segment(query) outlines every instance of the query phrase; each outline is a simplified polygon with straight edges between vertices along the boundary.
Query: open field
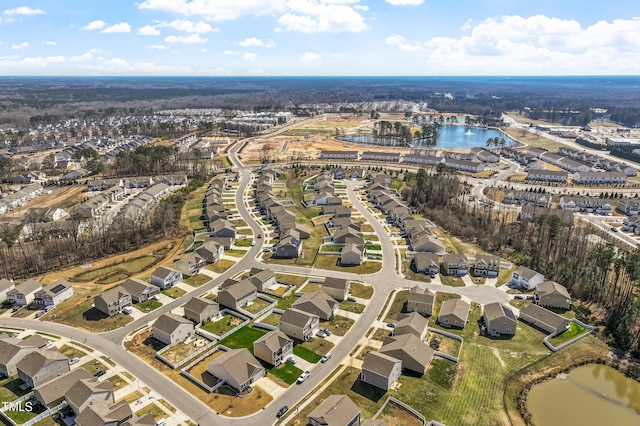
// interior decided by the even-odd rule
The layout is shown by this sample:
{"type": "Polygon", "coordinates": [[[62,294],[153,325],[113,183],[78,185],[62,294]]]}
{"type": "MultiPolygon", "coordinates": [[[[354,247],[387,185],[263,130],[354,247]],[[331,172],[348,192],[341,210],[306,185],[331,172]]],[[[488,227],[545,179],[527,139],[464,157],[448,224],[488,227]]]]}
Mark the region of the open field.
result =
{"type": "Polygon", "coordinates": [[[30,201],[25,205],[12,211],[7,212],[3,215],[3,219],[22,219],[26,211],[31,207],[48,207],[61,208],[68,211],[70,208],[81,203],[86,197],[85,191],[87,186],[51,186],[46,188],[52,193],[41,195],[30,201]]]}

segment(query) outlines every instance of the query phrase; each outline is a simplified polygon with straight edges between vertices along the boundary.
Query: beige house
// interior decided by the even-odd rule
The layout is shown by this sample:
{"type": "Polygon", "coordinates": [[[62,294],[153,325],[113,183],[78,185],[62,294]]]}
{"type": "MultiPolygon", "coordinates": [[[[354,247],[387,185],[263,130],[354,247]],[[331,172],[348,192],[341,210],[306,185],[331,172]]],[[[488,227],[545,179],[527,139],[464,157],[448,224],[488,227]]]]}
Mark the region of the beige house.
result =
{"type": "Polygon", "coordinates": [[[437,254],[433,253],[420,252],[415,254],[414,259],[414,264],[416,272],[423,273],[431,275],[435,275],[439,273],[440,265],[437,254]]]}
{"type": "Polygon", "coordinates": [[[443,302],[438,315],[438,324],[444,327],[451,328],[449,327],[463,328],[465,327],[469,313],[470,305],[466,302],[460,299],[450,299],[443,302]]]}
{"type": "Polygon", "coordinates": [[[14,304],[20,306],[26,306],[30,304],[34,301],[36,292],[42,289],[42,284],[36,281],[29,279],[27,279],[7,292],[7,303],[14,304]]]}
{"type": "Polygon", "coordinates": [[[236,310],[248,304],[257,298],[257,289],[249,280],[243,280],[232,284],[219,291],[217,300],[220,305],[236,310]]]}
{"type": "Polygon", "coordinates": [[[425,289],[423,289],[418,286],[413,286],[408,294],[407,307],[407,312],[417,312],[426,316],[430,316],[432,314],[435,301],[435,294],[425,289]]]}
{"type": "Polygon", "coordinates": [[[160,293],[160,289],[158,286],[151,284],[139,279],[132,278],[128,278],[121,286],[121,288],[131,295],[131,298],[134,303],[141,303],[145,302],[155,295],[160,293]]]}
{"type": "Polygon", "coordinates": [[[184,341],[194,333],[194,326],[191,321],[178,315],[169,313],[170,314],[163,314],[153,323],[151,336],[159,341],[168,345],[172,345],[184,341]]]}
{"type": "Polygon", "coordinates": [[[204,242],[198,249],[194,250],[199,256],[205,259],[207,263],[212,264],[217,262],[221,259],[224,254],[224,249],[223,245],[211,240],[204,242]]]}
{"type": "Polygon", "coordinates": [[[16,365],[18,376],[29,388],[34,388],[65,373],[70,371],[69,359],[57,350],[48,350],[40,349],[24,356],[16,365]]]}
{"type": "Polygon", "coordinates": [[[393,331],[393,335],[412,334],[423,341],[427,333],[428,325],[428,320],[417,312],[413,312],[406,314],[399,314],[397,323],[393,331]]]}
{"type": "Polygon", "coordinates": [[[433,349],[428,346],[413,334],[408,333],[400,335],[390,336],[383,341],[383,345],[380,349],[379,352],[385,355],[398,359],[402,362],[403,369],[409,370],[424,375],[435,353],[433,349]]]}
{"type": "Polygon", "coordinates": [[[84,379],[91,379],[93,376],[83,368],[77,368],[59,376],[56,380],[50,381],[34,388],[34,396],[39,403],[44,407],[53,407],[58,405],[65,399],[65,395],[70,391],[79,380],[84,379]]]}
{"type": "Polygon", "coordinates": [[[108,381],[100,381],[95,377],[80,379],[65,393],[65,399],[75,414],[78,414],[91,405],[104,404],[110,405],[115,403],[113,385],[108,381]]]}
{"type": "Polygon", "coordinates": [[[324,320],[330,320],[339,306],[339,303],[325,292],[321,290],[313,292],[306,293],[293,303],[292,307],[299,310],[315,315],[324,320]]]}
{"type": "Polygon", "coordinates": [[[487,333],[493,336],[508,335],[516,335],[517,321],[513,312],[510,308],[498,302],[494,302],[484,306],[483,316],[487,333]]]}
{"type": "Polygon", "coordinates": [[[91,405],[84,409],[75,419],[76,426],[94,426],[98,425],[105,426],[112,426],[116,425],[125,426],[151,426],[156,425],[155,421],[151,415],[147,414],[141,417],[135,417],[130,406],[125,399],[115,404],[108,405],[104,403],[91,405]]]}
{"type": "Polygon", "coordinates": [[[442,265],[445,274],[451,276],[463,276],[467,274],[469,268],[469,264],[468,260],[466,256],[461,254],[448,254],[443,256],[442,265]]]}
{"type": "Polygon", "coordinates": [[[402,362],[397,359],[379,352],[372,351],[367,354],[362,365],[362,370],[360,376],[360,380],[366,383],[370,384],[386,391],[390,389],[393,384],[400,376],[402,372],[402,362]]]}
{"type": "Polygon", "coordinates": [[[98,310],[109,316],[115,315],[121,312],[124,307],[131,305],[132,299],[130,294],[120,287],[116,287],[102,293],[94,297],[94,307],[98,310]]]}
{"type": "Polygon", "coordinates": [[[323,291],[336,300],[340,301],[344,301],[348,296],[350,288],[350,281],[345,279],[326,277],[322,289],[323,291]]]}
{"type": "Polygon", "coordinates": [[[476,255],[475,262],[473,270],[473,275],[476,276],[491,278],[495,278],[498,276],[500,269],[500,258],[496,256],[488,255],[476,255]]]}
{"type": "Polygon", "coordinates": [[[531,269],[524,266],[518,266],[512,274],[511,282],[515,285],[521,288],[528,290],[535,288],[544,281],[544,275],[536,271],[531,269]]]}
{"type": "Polygon", "coordinates": [[[253,343],[254,355],[258,358],[272,365],[278,366],[293,354],[293,340],[281,331],[275,330],[267,333],[258,339],[253,343]]]}
{"type": "Polygon", "coordinates": [[[239,392],[243,391],[256,381],[265,375],[265,369],[255,357],[246,348],[230,350],[207,364],[207,372],[219,379],[224,381],[235,390],[239,392]]]}
{"type": "Polygon", "coordinates": [[[41,307],[55,306],[68,299],[75,294],[73,287],[70,283],[65,280],[61,279],[49,285],[48,285],[35,293],[33,303],[35,305],[41,307]]]}
{"type": "Polygon", "coordinates": [[[571,306],[571,298],[566,288],[554,281],[544,281],[543,283],[539,284],[535,292],[535,302],[539,305],[546,308],[553,308],[557,309],[570,310],[571,306]]]}
{"type": "Polygon", "coordinates": [[[363,246],[359,244],[353,243],[348,243],[341,249],[340,265],[361,265],[364,260],[364,255],[365,251],[363,246]]]}
{"type": "Polygon", "coordinates": [[[184,306],[184,317],[196,324],[201,324],[214,318],[218,317],[220,309],[219,308],[219,304],[211,300],[200,297],[192,297],[184,306]]]}
{"type": "Polygon", "coordinates": [[[570,321],[569,320],[542,307],[534,304],[530,304],[520,310],[519,318],[524,321],[551,334],[559,334],[568,329],[570,321]]]}
{"type": "Polygon", "coordinates": [[[206,265],[206,260],[198,254],[192,253],[175,262],[174,265],[175,269],[179,270],[184,275],[190,277],[198,274],[206,265]]]}
{"type": "Polygon", "coordinates": [[[45,347],[48,341],[37,335],[31,336],[23,340],[21,339],[8,337],[8,335],[4,335],[5,337],[0,339],[0,374],[6,377],[12,377],[17,374],[17,363],[21,360],[28,354],[41,348],[45,347]]]}
{"type": "Polygon", "coordinates": [[[332,395],[327,398],[308,415],[308,425],[315,426],[360,426],[360,420],[361,412],[357,405],[352,402],[346,395],[332,395]]]}
{"type": "Polygon", "coordinates": [[[272,286],[277,284],[277,282],[274,271],[270,269],[266,269],[252,268],[249,273],[250,275],[248,279],[252,282],[258,291],[262,292],[268,289],[272,286]]]}
{"type": "Polygon", "coordinates": [[[279,325],[279,329],[288,336],[301,341],[310,341],[319,329],[319,316],[292,308],[290,308],[285,310],[280,319],[279,325]]]}

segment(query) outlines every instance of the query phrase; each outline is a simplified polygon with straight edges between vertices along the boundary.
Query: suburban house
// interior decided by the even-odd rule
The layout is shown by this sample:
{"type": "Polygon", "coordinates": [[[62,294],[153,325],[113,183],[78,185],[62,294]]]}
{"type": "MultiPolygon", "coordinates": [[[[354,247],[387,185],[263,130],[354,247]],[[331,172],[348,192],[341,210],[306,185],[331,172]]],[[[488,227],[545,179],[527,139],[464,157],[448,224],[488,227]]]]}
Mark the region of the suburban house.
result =
{"type": "Polygon", "coordinates": [[[16,365],[18,376],[30,389],[38,386],[65,373],[70,371],[69,359],[63,354],[56,349],[47,350],[42,349],[32,352],[24,356],[16,365]]]}
{"type": "Polygon", "coordinates": [[[160,293],[160,288],[156,286],[139,279],[133,278],[128,278],[120,287],[127,292],[131,296],[132,302],[137,303],[141,303],[145,302],[151,298],[155,295],[160,293]]]}
{"type": "Polygon", "coordinates": [[[293,340],[280,330],[275,330],[267,333],[253,342],[254,355],[258,358],[274,366],[278,366],[293,354],[293,340]]]}
{"type": "Polygon", "coordinates": [[[308,425],[313,426],[360,426],[360,422],[361,410],[347,395],[330,395],[308,415],[308,425]]]}
{"type": "Polygon", "coordinates": [[[413,334],[408,333],[406,334],[390,336],[384,340],[379,352],[383,354],[402,361],[402,368],[414,372],[424,375],[434,355],[434,350],[427,345],[420,339],[413,334]]]}
{"type": "Polygon", "coordinates": [[[569,175],[569,173],[565,171],[561,171],[549,170],[542,169],[540,170],[529,170],[527,175],[526,180],[538,181],[551,182],[555,182],[566,183],[569,175]]]}
{"type": "Polygon", "coordinates": [[[623,213],[629,216],[634,216],[640,214],[640,200],[636,199],[623,199],[618,202],[616,208],[619,212],[623,213]]]}
{"type": "Polygon", "coordinates": [[[297,309],[290,308],[285,310],[280,319],[279,328],[285,334],[300,341],[310,341],[319,329],[319,317],[297,309]]]}
{"type": "Polygon", "coordinates": [[[183,277],[182,273],[178,270],[164,266],[160,266],[154,270],[151,276],[150,283],[162,289],[167,289],[172,287],[176,284],[182,281],[183,277]]]}
{"type": "Polygon", "coordinates": [[[290,229],[285,233],[281,234],[281,236],[276,246],[274,256],[280,258],[295,258],[299,257],[302,252],[302,242],[299,235],[298,231],[294,229],[290,229]]]}
{"type": "Polygon", "coordinates": [[[248,280],[255,286],[258,291],[263,292],[270,288],[272,286],[277,284],[277,282],[274,271],[270,269],[266,269],[252,268],[249,273],[249,277],[248,280]]]}
{"type": "Polygon", "coordinates": [[[353,243],[359,243],[364,241],[363,234],[359,231],[351,227],[347,226],[342,228],[338,230],[332,235],[332,239],[334,243],[340,244],[353,243]]]}
{"type": "Polygon", "coordinates": [[[407,303],[407,312],[416,312],[429,317],[432,314],[435,301],[435,294],[427,289],[423,289],[418,286],[414,286],[409,291],[407,303]]]}
{"type": "Polygon", "coordinates": [[[201,297],[192,297],[184,306],[184,317],[196,324],[201,324],[219,316],[219,304],[211,300],[201,297]]]}
{"type": "Polygon", "coordinates": [[[552,194],[545,194],[534,192],[514,190],[511,190],[506,192],[502,202],[504,204],[533,205],[539,207],[550,208],[552,204],[552,194]]]}
{"type": "Polygon", "coordinates": [[[411,250],[417,252],[440,253],[445,253],[446,250],[442,242],[426,231],[419,231],[411,233],[410,240],[411,250]]]}
{"type": "Polygon", "coordinates": [[[132,426],[152,426],[156,424],[152,414],[146,414],[140,417],[136,417],[126,399],[119,402],[111,405],[103,403],[91,405],[84,409],[75,419],[77,426],[111,425],[132,426]]]}
{"type": "Polygon", "coordinates": [[[515,335],[517,325],[517,321],[513,312],[510,308],[498,302],[494,302],[484,306],[483,317],[486,327],[487,333],[493,336],[508,335],[515,335]]]}
{"type": "Polygon", "coordinates": [[[116,287],[102,293],[94,297],[94,308],[109,316],[115,315],[121,312],[123,308],[132,304],[132,300],[131,295],[120,287],[116,287]]]}
{"type": "Polygon", "coordinates": [[[460,299],[449,299],[442,303],[439,313],[437,321],[439,325],[449,328],[451,327],[464,328],[466,324],[469,312],[470,304],[460,299]]]}
{"type": "Polygon", "coordinates": [[[414,264],[416,272],[428,274],[434,276],[439,273],[440,268],[440,264],[438,259],[438,255],[434,253],[421,252],[414,255],[414,264]]]}
{"type": "Polygon", "coordinates": [[[7,303],[14,304],[20,306],[26,306],[30,304],[34,301],[36,292],[42,289],[42,284],[38,282],[31,279],[27,279],[7,292],[7,303]]]}
{"type": "Polygon", "coordinates": [[[536,304],[531,304],[519,310],[520,312],[519,318],[524,321],[551,334],[559,334],[569,328],[569,320],[536,304]]]}
{"type": "Polygon", "coordinates": [[[602,215],[611,215],[614,209],[614,204],[606,199],[591,197],[562,196],[559,201],[559,207],[563,209],[575,212],[581,212],[594,213],[602,215]]]}
{"type": "Polygon", "coordinates": [[[223,245],[211,240],[205,242],[198,248],[195,251],[198,255],[206,260],[206,262],[210,264],[218,262],[224,254],[224,249],[223,245]]]}
{"type": "Polygon", "coordinates": [[[42,348],[45,347],[48,341],[38,335],[33,335],[24,340],[16,338],[12,338],[4,335],[8,337],[0,338],[0,375],[7,377],[12,377],[17,374],[16,364],[27,354],[42,348]]]}
{"type": "Polygon", "coordinates": [[[359,156],[359,151],[348,151],[326,150],[322,150],[320,153],[320,159],[346,160],[353,161],[357,161],[359,156]]]}
{"type": "Polygon", "coordinates": [[[36,292],[34,297],[33,304],[39,307],[57,306],[57,305],[75,294],[73,287],[67,280],[60,279],[36,292]]]}
{"type": "Polygon", "coordinates": [[[360,376],[360,380],[364,382],[377,387],[386,391],[390,389],[393,384],[400,376],[402,372],[402,362],[396,358],[374,351],[367,353],[362,366],[362,370],[360,376]]]}
{"type": "Polygon", "coordinates": [[[428,320],[417,312],[413,312],[406,314],[398,313],[398,320],[393,331],[393,335],[412,334],[419,338],[422,342],[426,336],[428,327],[428,320]]]}
{"type": "Polygon", "coordinates": [[[535,288],[544,281],[544,275],[538,272],[524,266],[518,266],[512,274],[511,282],[515,285],[521,288],[528,290],[535,288]]]}
{"type": "Polygon", "coordinates": [[[222,289],[218,293],[217,301],[219,304],[228,308],[236,310],[250,303],[257,298],[257,291],[255,286],[248,280],[241,280],[225,287],[224,284],[222,289]]]}
{"type": "Polygon", "coordinates": [[[546,308],[553,308],[566,310],[570,310],[571,306],[571,298],[566,288],[554,281],[544,281],[543,283],[539,284],[535,291],[535,303],[546,308]]]}
{"type": "Polygon", "coordinates": [[[226,219],[218,219],[208,224],[212,234],[216,237],[232,238],[233,240],[236,236],[236,232],[235,227],[232,222],[226,219]]]}
{"type": "Polygon", "coordinates": [[[339,303],[325,292],[321,290],[313,292],[306,293],[295,301],[292,305],[293,308],[315,315],[324,320],[330,320],[339,306],[339,303]]]}
{"type": "Polygon", "coordinates": [[[342,249],[340,255],[340,265],[359,265],[363,263],[364,259],[365,250],[363,245],[352,243],[347,243],[342,249]]]}
{"type": "Polygon", "coordinates": [[[195,252],[186,256],[179,260],[175,261],[174,265],[176,269],[180,271],[184,275],[191,277],[199,273],[206,265],[206,260],[195,252]]]}
{"type": "Polygon", "coordinates": [[[194,326],[191,320],[187,319],[175,314],[168,313],[162,315],[153,323],[151,336],[157,340],[168,345],[172,345],[184,341],[194,333],[194,326]]]}
{"type": "Polygon", "coordinates": [[[231,349],[207,364],[207,372],[220,380],[223,380],[228,385],[238,392],[242,392],[249,387],[256,381],[265,375],[265,369],[257,359],[245,348],[240,349],[231,349]]]}
{"type": "Polygon", "coordinates": [[[0,278],[0,303],[6,302],[7,298],[7,293],[11,290],[15,288],[15,283],[11,280],[7,280],[6,278],[2,278],[1,280],[0,278]]]}
{"type": "Polygon", "coordinates": [[[442,267],[446,275],[453,276],[462,276],[467,275],[469,267],[469,263],[466,255],[458,254],[447,254],[443,256],[442,267]]]}
{"type": "Polygon", "coordinates": [[[327,294],[336,300],[343,301],[347,299],[349,293],[350,287],[350,281],[345,279],[329,277],[327,277],[323,283],[322,290],[327,294]]]}
{"type": "Polygon", "coordinates": [[[473,275],[478,277],[495,278],[498,276],[500,269],[500,258],[496,256],[488,255],[476,255],[475,259],[475,263],[473,269],[473,275]]]}
{"type": "Polygon", "coordinates": [[[35,399],[44,407],[53,407],[58,405],[65,399],[65,395],[77,384],[79,380],[92,378],[92,375],[86,370],[82,368],[77,368],[61,375],[54,380],[38,386],[33,389],[35,399]]]}
{"type": "Polygon", "coordinates": [[[74,413],[82,413],[87,407],[100,404],[105,404],[110,405],[115,403],[114,394],[114,386],[108,381],[100,381],[95,377],[91,377],[77,380],[69,390],[64,395],[65,400],[74,413]]]}

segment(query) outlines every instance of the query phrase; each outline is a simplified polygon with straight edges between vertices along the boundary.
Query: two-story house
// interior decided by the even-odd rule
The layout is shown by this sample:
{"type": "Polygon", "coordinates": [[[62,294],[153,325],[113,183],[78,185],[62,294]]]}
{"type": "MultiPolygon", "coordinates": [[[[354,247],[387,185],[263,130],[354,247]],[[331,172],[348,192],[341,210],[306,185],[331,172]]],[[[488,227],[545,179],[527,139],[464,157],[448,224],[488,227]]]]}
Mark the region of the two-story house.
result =
{"type": "Polygon", "coordinates": [[[310,341],[319,329],[319,316],[292,308],[290,308],[285,310],[280,319],[279,325],[279,329],[288,336],[301,341],[310,341]]]}
{"type": "Polygon", "coordinates": [[[132,299],[130,294],[120,287],[116,287],[102,293],[94,297],[94,307],[101,312],[109,316],[115,315],[121,312],[123,308],[132,304],[132,299]]]}
{"type": "Polygon", "coordinates": [[[293,340],[281,331],[276,330],[269,332],[253,342],[254,355],[258,358],[274,366],[278,366],[293,354],[293,340]]]}

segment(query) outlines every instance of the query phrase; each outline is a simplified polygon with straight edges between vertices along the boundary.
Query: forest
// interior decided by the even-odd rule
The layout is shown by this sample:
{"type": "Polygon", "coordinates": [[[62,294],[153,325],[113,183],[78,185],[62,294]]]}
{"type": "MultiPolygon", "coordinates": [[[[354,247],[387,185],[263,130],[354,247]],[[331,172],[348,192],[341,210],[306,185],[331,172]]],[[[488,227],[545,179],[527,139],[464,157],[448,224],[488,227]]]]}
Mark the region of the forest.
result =
{"type": "Polygon", "coordinates": [[[486,251],[541,272],[548,279],[556,281],[567,288],[572,296],[580,300],[591,312],[594,318],[604,326],[606,337],[610,343],[630,353],[636,357],[640,356],[640,301],[637,290],[640,279],[640,249],[629,250],[615,246],[595,236],[598,232],[584,224],[565,223],[556,215],[541,215],[535,221],[517,220],[505,212],[472,208],[465,201],[469,189],[454,175],[437,172],[429,173],[423,169],[414,174],[408,172],[405,176],[406,187],[403,192],[404,199],[444,229],[463,240],[473,242],[486,251]]]}

